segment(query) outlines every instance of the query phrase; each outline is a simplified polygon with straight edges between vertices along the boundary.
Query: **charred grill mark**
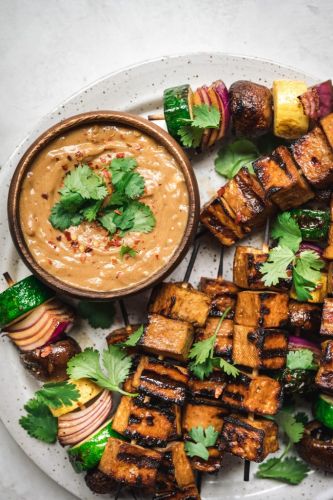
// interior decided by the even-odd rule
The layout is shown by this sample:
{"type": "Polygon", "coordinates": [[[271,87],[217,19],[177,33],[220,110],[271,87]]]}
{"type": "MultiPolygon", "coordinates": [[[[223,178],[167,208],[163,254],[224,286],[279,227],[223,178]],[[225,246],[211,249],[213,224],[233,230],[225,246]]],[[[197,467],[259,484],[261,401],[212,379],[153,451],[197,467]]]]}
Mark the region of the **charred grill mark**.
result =
{"type": "Polygon", "coordinates": [[[244,398],[245,398],[244,395],[239,392],[233,392],[226,390],[223,392],[222,399],[225,397],[232,399],[236,401],[243,402],[244,398]]]}
{"type": "MultiPolygon", "coordinates": [[[[127,429],[126,429],[124,433],[125,436],[136,441],[138,445],[146,447],[162,447],[166,446],[168,441],[165,439],[158,438],[150,436],[145,435],[135,430],[127,429]]],[[[138,467],[142,467],[142,465],[138,465],[138,467]]],[[[134,463],[136,462],[132,462],[130,463],[134,463]]]]}
{"type": "Polygon", "coordinates": [[[136,465],[139,468],[153,469],[157,469],[159,466],[160,462],[159,460],[152,457],[137,454],[123,451],[120,451],[117,455],[117,460],[120,460],[119,461],[136,465]]]}
{"type": "Polygon", "coordinates": [[[286,349],[280,349],[276,348],[278,349],[265,349],[261,351],[260,356],[263,359],[270,359],[278,357],[279,358],[285,358],[288,352],[288,350],[286,349]]]}
{"type": "Polygon", "coordinates": [[[141,380],[151,383],[161,388],[170,389],[176,389],[182,391],[186,391],[186,384],[180,381],[176,381],[172,379],[166,375],[161,375],[152,370],[144,369],[141,375],[141,380]]]}

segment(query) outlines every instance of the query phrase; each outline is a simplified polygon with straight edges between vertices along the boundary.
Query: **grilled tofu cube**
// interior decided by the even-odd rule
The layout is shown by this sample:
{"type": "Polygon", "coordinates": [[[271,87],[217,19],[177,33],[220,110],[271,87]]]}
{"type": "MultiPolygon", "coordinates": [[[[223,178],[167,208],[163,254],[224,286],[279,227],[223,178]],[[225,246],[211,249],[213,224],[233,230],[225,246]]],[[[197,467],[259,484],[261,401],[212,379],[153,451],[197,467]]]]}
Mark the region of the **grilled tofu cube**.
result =
{"type": "Polygon", "coordinates": [[[154,289],[150,301],[149,308],[149,312],[162,315],[177,320],[186,321],[196,326],[203,326],[208,316],[211,304],[211,300],[206,294],[196,290],[189,286],[185,286],[181,283],[163,283],[154,289]]]}
{"type": "MultiPolygon", "coordinates": [[[[214,348],[214,354],[218,357],[222,357],[227,359],[231,359],[232,354],[233,336],[233,329],[234,325],[233,321],[227,319],[222,322],[218,331],[214,348]]],[[[200,341],[205,340],[213,336],[220,320],[218,317],[209,317],[204,327],[197,330],[196,341],[200,341]]]]}
{"type": "Polygon", "coordinates": [[[321,119],[320,122],[322,128],[325,134],[326,138],[330,145],[333,150],[333,113],[330,113],[330,114],[321,119]]]}
{"type": "Polygon", "coordinates": [[[219,447],[222,451],[226,451],[247,460],[258,462],[263,461],[269,453],[275,452],[279,449],[278,438],[278,427],[276,423],[270,420],[264,419],[257,419],[253,420],[237,414],[232,414],[229,416],[225,417],[220,440],[219,447]]]}
{"type": "Polygon", "coordinates": [[[266,197],[276,204],[282,210],[287,210],[305,203],[314,197],[314,194],[307,182],[298,170],[296,165],[291,155],[285,146],[280,146],[269,156],[264,156],[260,158],[253,163],[254,170],[265,192],[266,197]]]}
{"type": "Polygon", "coordinates": [[[333,395],[333,340],[329,340],[322,344],[322,357],[321,357],[319,370],[318,370],[315,381],[318,388],[323,392],[333,395]]]}
{"type": "Polygon", "coordinates": [[[189,377],[187,368],[175,365],[165,361],[161,361],[147,356],[143,356],[140,361],[133,378],[133,388],[141,393],[151,397],[155,397],[167,402],[179,405],[183,405],[185,401],[189,377]]]}
{"type": "Polygon", "coordinates": [[[106,340],[108,345],[113,345],[121,343],[126,341],[130,335],[136,331],[140,326],[141,325],[129,325],[129,326],[116,329],[112,331],[107,335],[106,340]]]}
{"type": "Polygon", "coordinates": [[[219,240],[222,245],[231,246],[237,241],[242,238],[250,231],[250,227],[245,227],[235,220],[235,215],[230,208],[224,199],[217,196],[206,204],[201,211],[200,218],[201,223],[208,228],[215,237],[219,240]]]}
{"type": "Polygon", "coordinates": [[[323,308],[321,324],[320,329],[320,333],[321,335],[332,336],[333,338],[333,298],[325,298],[323,308]]]}
{"type": "Polygon", "coordinates": [[[133,487],[153,488],[155,484],[158,469],[162,461],[163,454],[155,450],[147,449],[137,445],[131,444],[112,437],[109,439],[98,467],[100,471],[109,476],[118,482],[133,487]]]}
{"type": "Polygon", "coordinates": [[[234,325],[233,352],[233,363],[251,368],[280,369],[285,366],[288,347],[288,336],[286,330],[276,329],[272,329],[256,328],[238,325],[234,325]]]}
{"type": "Polygon", "coordinates": [[[241,291],[238,295],[235,318],[235,323],[239,325],[268,328],[277,328],[285,326],[288,321],[288,294],[284,293],[247,291],[241,291]]]}
{"type": "Polygon", "coordinates": [[[305,332],[317,334],[319,330],[321,321],[321,317],[322,309],[320,305],[315,304],[311,304],[307,302],[304,303],[292,300],[290,300],[289,305],[289,325],[291,328],[300,329],[305,332]]]}
{"type": "Polygon", "coordinates": [[[186,454],[184,444],[183,442],[173,442],[175,443],[170,443],[164,451],[164,456],[157,476],[155,498],[162,499],[172,499],[201,500],[195,485],[195,480],[189,459],[186,454]]]}
{"type": "Polygon", "coordinates": [[[264,252],[263,251],[252,247],[242,246],[237,246],[234,254],[233,271],[233,279],[236,285],[242,288],[253,290],[276,290],[274,289],[283,290],[287,290],[290,288],[292,281],[291,277],[285,280],[280,280],[278,284],[274,287],[268,287],[264,284],[261,269],[261,265],[266,262],[269,254],[264,252]]]}
{"type": "Polygon", "coordinates": [[[234,178],[229,181],[226,185],[221,188],[218,193],[226,202],[235,215],[235,221],[251,228],[260,226],[264,224],[267,217],[272,212],[272,206],[270,202],[265,199],[265,194],[261,186],[255,176],[250,174],[246,167],[242,167],[234,178]]]}
{"type": "Polygon", "coordinates": [[[189,381],[188,388],[191,398],[194,398],[202,400],[208,399],[209,400],[218,400],[223,392],[227,381],[225,374],[219,370],[214,370],[212,374],[209,377],[202,381],[193,377],[189,381]]]}
{"type": "Polygon", "coordinates": [[[215,402],[203,402],[200,400],[192,399],[186,405],[183,412],[182,423],[182,430],[185,436],[188,436],[191,429],[200,426],[206,428],[209,426],[213,426],[217,432],[221,432],[223,423],[223,418],[228,412],[227,410],[220,406],[215,402]]]}
{"type": "Polygon", "coordinates": [[[318,125],[314,129],[293,143],[291,147],[294,158],[302,170],[305,177],[314,187],[319,188],[331,187],[333,180],[333,151],[327,140],[325,135],[318,125]]]}
{"type": "Polygon", "coordinates": [[[199,287],[201,291],[209,296],[212,300],[210,312],[210,316],[222,316],[226,308],[231,308],[226,317],[228,319],[233,319],[234,315],[237,298],[238,288],[235,284],[222,278],[208,278],[202,277],[200,281],[200,285],[199,287]]]}
{"type": "Polygon", "coordinates": [[[221,403],[235,411],[241,411],[252,412],[261,415],[275,415],[279,410],[282,404],[282,386],[278,381],[269,377],[263,375],[253,376],[249,376],[245,374],[241,374],[235,379],[231,379],[226,385],[221,398],[221,403]]]}
{"type": "Polygon", "coordinates": [[[179,408],[175,405],[161,404],[161,401],[153,400],[153,398],[139,397],[134,398],[123,396],[114,415],[112,425],[114,430],[127,437],[136,440],[137,444],[150,447],[162,447],[166,446],[167,442],[179,438],[180,432],[179,424],[180,416],[179,408]]]}
{"type": "Polygon", "coordinates": [[[190,462],[193,469],[197,471],[211,474],[216,473],[221,469],[223,456],[222,452],[216,447],[210,447],[206,449],[208,450],[209,456],[207,460],[203,460],[202,458],[195,456],[190,459],[190,462]]]}
{"type": "Polygon", "coordinates": [[[189,351],[193,342],[194,332],[193,327],[190,323],[178,320],[170,319],[157,314],[152,314],[148,316],[148,323],[137,345],[141,347],[143,350],[153,354],[184,361],[187,359],[189,351]]]}

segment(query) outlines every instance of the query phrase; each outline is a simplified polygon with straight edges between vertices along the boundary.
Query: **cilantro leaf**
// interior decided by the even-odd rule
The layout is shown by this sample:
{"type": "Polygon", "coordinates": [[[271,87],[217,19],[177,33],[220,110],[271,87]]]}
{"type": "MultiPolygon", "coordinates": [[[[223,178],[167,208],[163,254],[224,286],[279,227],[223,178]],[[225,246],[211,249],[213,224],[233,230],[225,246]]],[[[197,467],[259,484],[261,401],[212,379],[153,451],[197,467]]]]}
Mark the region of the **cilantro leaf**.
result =
{"type": "Polygon", "coordinates": [[[202,138],[203,132],[201,129],[187,125],[186,125],[179,128],[178,133],[180,137],[181,142],[184,147],[191,148],[191,147],[195,148],[199,147],[202,138]]]}
{"type": "Polygon", "coordinates": [[[88,320],[90,325],[95,328],[101,328],[105,329],[110,327],[112,325],[115,313],[115,311],[113,303],[107,302],[97,302],[81,301],[78,305],[78,312],[80,316],[88,320]]]}
{"type": "Polygon", "coordinates": [[[293,415],[286,411],[280,411],[274,418],[274,419],[287,435],[292,444],[298,443],[301,439],[303,435],[304,431],[304,426],[301,422],[297,422],[293,415]]]}
{"type": "Polygon", "coordinates": [[[107,194],[107,189],[103,178],[95,173],[87,164],[83,164],[70,171],[65,177],[64,182],[65,190],[60,190],[60,193],[66,194],[68,191],[78,193],[82,198],[86,199],[101,200],[105,198],[107,194]]]}
{"type": "Polygon", "coordinates": [[[67,382],[49,382],[51,383],[44,384],[42,388],[36,392],[35,396],[37,400],[51,408],[58,408],[63,405],[70,406],[73,402],[78,400],[80,396],[80,392],[75,385],[67,382]]]}
{"type": "Polygon", "coordinates": [[[102,200],[97,200],[99,201],[94,201],[90,203],[82,209],[82,216],[89,222],[96,220],[98,212],[99,212],[102,206],[103,202],[102,200]]]}
{"type": "Polygon", "coordinates": [[[192,126],[202,129],[209,128],[218,128],[221,118],[219,110],[215,106],[211,105],[203,104],[193,106],[193,115],[192,126]]]}
{"type": "Polygon", "coordinates": [[[298,301],[306,301],[311,298],[311,293],[314,289],[315,287],[313,283],[309,282],[308,282],[301,276],[300,276],[294,268],[293,271],[292,275],[293,279],[293,284],[297,297],[298,301]]]}
{"type": "Polygon", "coordinates": [[[138,173],[134,172],[135,173],[131,173],[129,177],[126,185],[124,190],[126,195],[130,198],[134,199],[138,198],[143,195],[144,191],[145,183],[143,176],[138,173]]]}
{"type": "Polygon", "coordinates": [[[287,268],[293,261],[295,257],[293,251],[287,248],[281,246],[277,246],[269,252],[268,260],[260,266],[260,270],[263,276],[263,281],[266,286],[276,285],[280,279],[285,279],[288,277],[287,272],[287,268]]]}
{"type": "Polygon", "coordinates": [[[305,301],[311,298],[311,293],[316,287],[321,275],[320,270],[324,266],[324,262],[320,258],[318,254],[312,251],[307,250],[302,252],[297,256],[296,263],[293,270],[293,281],[294,287],[298,300],[305,301]]]}
{"type": "Polygon", "coordinates": [[[114,221],[115,219],[116,214],[113,212],[107,212],[106,214],[102,216],[98,219],[102,226],[112,235],[117,231],[117,227],[114,221]]]}
{"type": "Polygon", "coordinates": [[[132,333],[124,343],[122,343],[122,346],[128,347],[132,347],[136,346],[142,335],[144,331],[144,327],[142,324],[136,331],[132,333]]]}
{"type": "Polygon", "coordinates": [[[217,173],[229,179],[233,178],[243,166],[247,166],[248,170],[252,173],[254,173],[252,165],[252,162],[257,159],[260,154],[255,144],[249,140],[245,139],[238,139],[233,142],[221,148],[215,160],[215,169],[217,173]]]}
{"type": "Polygon", "coordinates": [[[266,478],[275,479],[294,485],[300,484],[302,480],[306,478],[308,473],[310,470],[306,463],[294,457],[288,457],[282,460],[278,458],[273,458],[269,459],[261,464],[260,465],[256,474],[260,478],[266,478]]]}
{"type": "Polygon", "coordinates": [[[83,220],[83,216],[79,213],[73,213],[66,210],[61,202],[57,202],[51,209],[51,213],[49,217],[49,220],[53,227],[62,231],[67,229],[72,226],[76,226],[80,224],[83,220]]]}
{"type": "Polygon", "coordinates": [[[112,177],[112,182],[115,187],[121,181],[125,174],[132,172],[137,166],[137,160],[132,157],[127,157],[125,158],[117,158],[113,159],[110,165],[110,170],[112,177]]]}
{"type": "Polygon", "coordinates": [[[188,456],[192,457],[197,456],[207,461],[209,457],[209,452],[207,448],[215,445],[219,434],[212,425],[211,425],[204,429],[201,425],[200,427],[193,428],[189,431],[189,435],[194,442],[186,441],[185,446],[185,450],[188,456]]]}
{"type": "Polygon", "coordinates": [[[47,443],[55,443],[57,438],[57,433],[58,429],[57,418],[53,416],[48,407],[45,403],[37,399],[33,398],[26,403],[24,407],[27,413],[27,415],[20,417],[19,423],[28,433],[30,436],[47,443]]]}
{"type": "Polygon", "coordinates": [[[212,358],[212,350],[214,349],[215,341],[215,337],[214,335],[202,341],[195,342],[192,347],[188,356],[189,358],[194,360],[194,363],[200,365],[205,362],[207,358],[212,358]]]}
{"type": "Polygon", "coordinates": [[[314,357],[313,352],[309,349],[303,348],[305,349],[300,349],[296,351],[289,351],[287,355],[287,362],[286,367],[293,370],[299,369],[304,370],[316,370],[318,368],[314,362],[314,357]]]}
{"type": "Polygon", "coordinates": [[[192,373],[198,378],[201,380],[203,380],[209,376],[212,372],[214,368],[214,363],[212,358],[207,358],[203,363],[199,363],[193,362],[189,363],[189,368],[192,373]]]}
{"type": "Polygon", "coordinates": [[[86,200],[78,193],[73,192],[69,191],[65,191],[67,192],[61,196],[61,204],[64,210],[71,213],[76,213],[82,206],[85,202],[86,200]]]}
{"type": "Polygon", "coordinates": [[[235,378],[236,377],[239,375],[239,370],[233,365],[222,358],[218,358],[219,362],[219,366],[226,374],[235,378]]]}
{"type": "Polygon", "coordinates": [[[203,443],[195,443],[190,441],[186,441],[185,444],[185,450],[186,454],[190,457],[192,457],[196,456],[202,458],[202,459],[207,461],[209,457],[209,452],[203,443]]]}
{"type": "Polygon", "coordinates": [[[119,252],[122,259],[126,254],[127,254],[131,256],[131,257],[135,257],[138,252],[132,248],[128,246],[124,245],[122,245],[119,252]]]}
{"type": "Polygon", "coordinates": [[[147,233],[151,231],[155,227],[156,221],[155,217],[149,206],[139,202],[132,202],[130,207],[133,211],[133,224],[130,230],[134,232],[138,232],[147,233]]]}
{"type": "Polygon", "coordinates": [[[82,352],[70,359],[67,366],[67,374],[74,380],[85,378],[91,379],[98,385],[103,388],[129,396],[135,396],[120,389],[120,386],[128,376],[132,362],[132,358],[126,355],[126,352],[118,346],[109,346],[107,350],[104,350],[102,355],[103,365],[108,374],[105,374],[100,364],[100,355],[98,351],[91,348],[87,348],[82,352]]]}
{"type": "Polygon", "coordinates": [[[284,247],[288,248],[293,251],[297,252],[302,239],[301,231],[297,223],[293,217],[292,217],[290,212],[281,212],[277,217],[274,224],[272,229],[271,234],[274,239],[278,240],[278,245],[284,247]]]}

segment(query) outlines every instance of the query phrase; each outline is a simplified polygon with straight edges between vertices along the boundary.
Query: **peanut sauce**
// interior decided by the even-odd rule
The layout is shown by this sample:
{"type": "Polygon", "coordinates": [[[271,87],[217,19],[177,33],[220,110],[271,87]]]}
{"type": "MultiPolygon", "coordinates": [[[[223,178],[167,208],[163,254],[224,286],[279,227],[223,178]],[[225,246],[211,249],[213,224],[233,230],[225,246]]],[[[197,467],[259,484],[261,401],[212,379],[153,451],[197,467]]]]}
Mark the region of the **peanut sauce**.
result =
{"type": "Polygon", "coordinates": [[[180,168],[170,153],[153,139],[135,129],[112,126],[95,125],[76,129],[52,141],[36,158],[23,183],[20,199],[20,217],[23,233],[31,254],[41,267],[59,279],[73,286],[95,291],[111,291],[125,288],[144,281],[164,266],[170,259],[181,241],[187,224],[189,207],[188,193],[184,177],[180,168]],[[145,193],[140,200],[151,207],[156,219],[156,226],[151,233],[128,232],[122,239],[116,235],[110,236],[99,224],[86,222],[62,232],[54,228],[48,220],[52,206],[60,199],[58,191],[62,187],[65,175],[79,164],[86,163],[93,169],[107,176],[107,168],[114,157],[134,156],[138,163],[137,171],[145,178],[145,193]],[[122,260],[119,252],[122,245],[128,245],[138,252],[135,257],[125,256],[122,260]]]}

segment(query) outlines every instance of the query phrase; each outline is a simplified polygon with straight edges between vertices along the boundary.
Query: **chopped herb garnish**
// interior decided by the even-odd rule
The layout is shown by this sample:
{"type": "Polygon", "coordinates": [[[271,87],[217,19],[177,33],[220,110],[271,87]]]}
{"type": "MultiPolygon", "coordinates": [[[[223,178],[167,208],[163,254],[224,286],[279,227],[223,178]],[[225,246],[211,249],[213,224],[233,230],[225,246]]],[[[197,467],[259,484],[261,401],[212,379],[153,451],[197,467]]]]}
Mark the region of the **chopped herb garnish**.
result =
{"type": "Polygon", "coordinates": [[[200,144],[204,129],[211,128],[218,128],[220,121],[220,111],[213,105],[202,104],[193,106],[193,119],[184,119],[184,125],[179,130],[179,134],[181,142],[184,147],[198,147],[200,144]]]}
{"type": "Polygon", "coordinates": [[[193,428],[189,431],[189,435],[193,441],[185,441],[185,450],[188,456],[192,457],[196,456],[201,458],[207,461],[209,457],[209,452],[207,448],[215,445],[219,434],[212,425],[211,425],[204,429],[201,425],[200,427],[193,428]]]}
{"type": "Polygon", "coordinates": [[[122,245],[121,249],[120,247],[120,255],[122,259],[125,255],[128,255],[132,257],[135,257],[138,252],[129,246],[125,245],[122,245]]]}

